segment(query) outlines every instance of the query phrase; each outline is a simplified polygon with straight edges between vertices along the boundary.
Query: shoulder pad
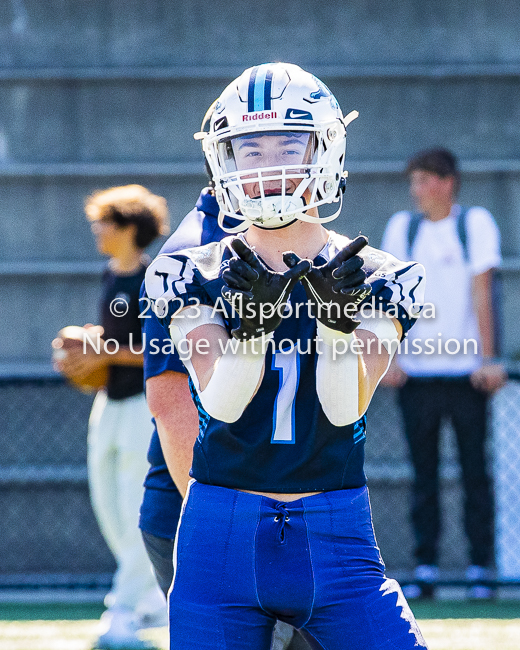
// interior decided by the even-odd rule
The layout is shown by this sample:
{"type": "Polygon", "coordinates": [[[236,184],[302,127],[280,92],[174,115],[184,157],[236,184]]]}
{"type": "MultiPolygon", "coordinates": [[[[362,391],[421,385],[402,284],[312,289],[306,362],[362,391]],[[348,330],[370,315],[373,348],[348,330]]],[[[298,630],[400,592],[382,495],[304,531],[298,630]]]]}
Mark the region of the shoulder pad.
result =
{"type": "Polygon", "coordinates": [[[371,279],[381,278],[385,279],[391,276],[403,264],[396,257],[384,251],[368,246],[357,254],[364,260],[363,269],[366,273],[368,283],[371,279]]]}
{"type": "Polygon", "coordinates": [[[160,254],[148,267],[145,278],[145,286],[148,297],[153,300],[164,299],[168,301],[180,297],[191,287],[190,291],[196,291],[207,281],[218,278],[223,261],[228,258],[229,241],[223,240],[219,242],[212,242],[207,245],[180,250],[170,254],[160,254]]]}
{"type": "Polygon", "coordinates": [[[184,250],[185,251],[179,251],[175,254],[187,257],[194,266],[206,280],[211,280],[217,278],[223,261],[227,256],[226,254],[229,249],[229,242],[233,239],[229,237],[217,242],[212,242],[206,245],[184,250]]]}

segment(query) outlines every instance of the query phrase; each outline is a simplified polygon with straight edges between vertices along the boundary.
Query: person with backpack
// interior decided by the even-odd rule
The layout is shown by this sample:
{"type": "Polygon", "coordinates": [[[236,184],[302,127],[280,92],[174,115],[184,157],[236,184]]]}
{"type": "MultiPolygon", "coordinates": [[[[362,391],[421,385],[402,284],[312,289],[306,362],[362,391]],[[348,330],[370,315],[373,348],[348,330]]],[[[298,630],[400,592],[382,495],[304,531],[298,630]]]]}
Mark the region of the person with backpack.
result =
{"type": "Polygon", "coordinates": [[[419,152],[411,158],[406,169],[412,197],[418,208],[417,212],[402,211],[393,215],[386,226],[381,248],[401,259],[418,261],[425,267],[427,278],[424,310],[408,340],[396,357],[383,383],[398,388],[398,397],[414,472],[413,499],[411,517],[415,535],[416,583],[406,587],[407,597],[432,597],[438,575],[438,558],[441,517],[439,501],[439,436],[442,419],[450,419],[455,432],[459,454],[464,492],[464,527],[469,541],[470,563],[465,576],[470,582],[468,597],[489,598],[494,593],[488,584],[493,557],[493,502],[485,455],[487,428],[486,414],[489,396],[505,384],[506,372],[496,357],[497,330],[493,307],[493,271],[501,263],[499,230],[491,214],[484,207],[464,207],[457,203],[460,175],[456,158],[451,151],[438,148],[419,152]]]}

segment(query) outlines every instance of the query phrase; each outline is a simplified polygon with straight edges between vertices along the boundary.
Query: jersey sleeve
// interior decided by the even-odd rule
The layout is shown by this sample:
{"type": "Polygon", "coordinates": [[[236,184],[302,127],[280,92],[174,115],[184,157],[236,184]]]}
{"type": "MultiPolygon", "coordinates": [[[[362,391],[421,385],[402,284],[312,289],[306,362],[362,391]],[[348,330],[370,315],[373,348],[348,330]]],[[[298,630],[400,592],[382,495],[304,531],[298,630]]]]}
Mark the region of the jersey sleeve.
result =
{"type": "Polygon", "coordinates": [[[489,211],[481,207],[472,207],[468,213],[468,241],[470,264],[472,275],[478,275],[487,271],[500,265],[501,261],[500,246],[500,233],[497,224],[489,211]]]}
{"type": "Polygon", "coordinates": [[[145,290],[145,282],[141,288],[141,304],[147,304],[141,315],[142,321],[143,360],[144,380],[161,374],[166,371],[172,371],[186,374],[187,372],[171,340],[169,335],[159,321],[155,313],[150,307],[150,302],[145,290]]]}
{"type": "Polygon", "coordinates": [[[196,263],[191,258],[188,251],[182,251],[174,254],[159,255],[148,267],[145,277],[145,285],[146,293],[151,302],[152,309],[158,320],[167,331],[173,316],[185,307],[197,305],[207,305],[212,306],[211,300],[204,288],[201,279],[196,263]]]}
{"type": "Polygon", "coordinates": [[[403,338],[416,321],[424,305],[425,273],[424,267],[416,262],[402,262],[392,255],[388,253],[371,248],[371,252],[367,250],[365,268],[369,274],[367,280],[372,288],[372,293],[365,302],[395,318],[400,322],[403,330],[403,338]]]}

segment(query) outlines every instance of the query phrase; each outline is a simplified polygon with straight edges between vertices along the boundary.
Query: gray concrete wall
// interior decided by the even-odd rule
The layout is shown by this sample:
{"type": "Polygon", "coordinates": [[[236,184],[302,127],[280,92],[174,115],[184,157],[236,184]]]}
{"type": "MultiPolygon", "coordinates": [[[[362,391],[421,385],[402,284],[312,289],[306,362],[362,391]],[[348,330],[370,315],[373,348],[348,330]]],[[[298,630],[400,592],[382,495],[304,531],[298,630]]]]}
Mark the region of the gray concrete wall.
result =
{"type": "Polygon", "coordinates": [[[203,0],[153,0],[145,3],[138,0],[34,0],[13,0],[2,3],[0,32],[4,45],[0,57],[1,66],[84,66],[126,65],[153,66],[176,65],[242,65],[261,60],[293,59],[306,64],[337,64],[475,62],[518,62],[520,20],[515,0],[475,0],[471,2],[442,0],[426,4],[413,0],[365,0],[318,2],[314,0],[289,0],[282,4],[274,0],[247,4],[218,0],[208,3],[203,0]]]}
{"type": "MultiPolygon", "coordinates": [[[[505,255],[514,258],[520,254],[520,114],[519,96],[520,44],[517,38],[520,10],[513,0],[432,3],[379,1],[322,3],[306,0],[285,3],[261,2],[239,13],[237,3],[218,0],[210,4],[192,0],[133,2],[90,0],[11,0],[0,7],[0,276],[3,281],[0,356],[0,372],[12,371],[14,367],[49,369],[49,340],[63,323],[95,320],[99,259],[82,212],[83,198],[95,188],[140,181],[168,198],[174,227],[192,206],[205,180],[199,145],[192,138],[208,105],[231,79],[249,65],[268,60],[291,60],[320,75],[336,94],[345,112],[358,108],[361,116],[349,129],[347,166],[351,172],[344,210],[334,227],[345,233],[363,230],[377,246],[386,220],[393,211],[409,205],[406,185],[400,173],[408,156],[419,148],[437,144],[451,147],[460,156],[464,172],[462,201],[485,205],[495,214],[503,233],[505,255]],[[37,327],[23,316],[27,303],[41,310],[43,326],[37,327]]],[[[514,353],[519,315],[515,299],[506,298],[507,329],[515,334],[506,338],[506,353],[514,353]]],[[[516,265],[512,265],[513,280],[505,284],[516,286],[516,265]]]]}
{"type": "MultiPolygon", "coordinates": [[[[451,147],[461,159],[463,172],[462,202],[483,205],[494,213],[503,233],[504,271],[504,351],[511,356],[519,351],[520,317],[520,101],[520,7],[517,0],[440,0],[433,2],[382,0],[257,2],[182,0],[4,0],[0,5],[0,357],[0,375],[50,373],[50,341],[62,325],[96,320],[101,261],[83,214],[83,199],[95,189],[138,181],[168,199],[174,227],[192,207],[205,180],[200,147],[192,138],[207,108],[224,86],[248,66],[275,59],[296,62],[322,78],[336,94],[345,113],[358,108],[361,117],[349,127],[347,166],[350,172],[344,208],[333,228],[345,233],[365,232],[377,246],[389,215],[410,205],[403,170],[407,158],[418,149],[435,145],[451,147]]],[[[88,402],[49,385],[28,394],[22,390],[2,392],[6,440],[13,443],[0,464],[0,497],[4,514],[0,539],[9,540],[0,565],[0,577],[33,572],[49,575],[61,571],[110,573],[114,563],[100,538],[88,504],[84,451],[88,402]],[[76,445],[61,457],[56,451],[69,432],[76,445]],[[33,448],[48,450],[41,454],[27,453],[33,448]]],[[[412,567],[407,510],[410,470],[391,393],[382,391],[372,405],[367,454],[367,472],[373,496],[376,531],[391,571],[412,567]]],[[[466,561],[453,449],[448,446],[443,484],[447,521],[442,560],[444,568],[461,569],[466,561]]]]}

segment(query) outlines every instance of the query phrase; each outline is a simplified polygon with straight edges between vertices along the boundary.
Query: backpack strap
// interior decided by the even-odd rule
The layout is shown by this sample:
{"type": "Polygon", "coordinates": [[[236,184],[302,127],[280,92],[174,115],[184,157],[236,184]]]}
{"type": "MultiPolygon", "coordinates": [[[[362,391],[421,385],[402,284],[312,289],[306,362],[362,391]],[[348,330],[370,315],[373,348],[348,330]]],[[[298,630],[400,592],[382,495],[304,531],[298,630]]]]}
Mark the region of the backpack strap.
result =
{"type": "MultiPolygon", "coordinates": [[[[463,250],[463,258],[465,262],[469,263],[468,236],[467,216],[469,208],[462,206],[456,222],[456,226],[457,234],[463,250]]],[[[413,246],[418,233],[419,227],[424,217],[422,213],[415,212],[417,213],[411,213],[408,226],[407,241],[408,248],[407,248],[409,260],[413,257],[412,252],[413,246]]]]}
{"type": "Polygon", "coordinates": [[[463,250],[463,257],[465,262],[469,264],[468,234],[468,221],[467,216],[469,208],[462,206],[457,219],[456,227],[458,236],[463,250]]]}
{"type": "Polygon", "coordinates": [[[420,224],[424,216],[422,213],[415,212],[417,213],[411,213],[410,218],[408,225],[407,242],[407,249],[408,259],[412,259],[412,251],[415,240],[417,236],[420,224]]]}

